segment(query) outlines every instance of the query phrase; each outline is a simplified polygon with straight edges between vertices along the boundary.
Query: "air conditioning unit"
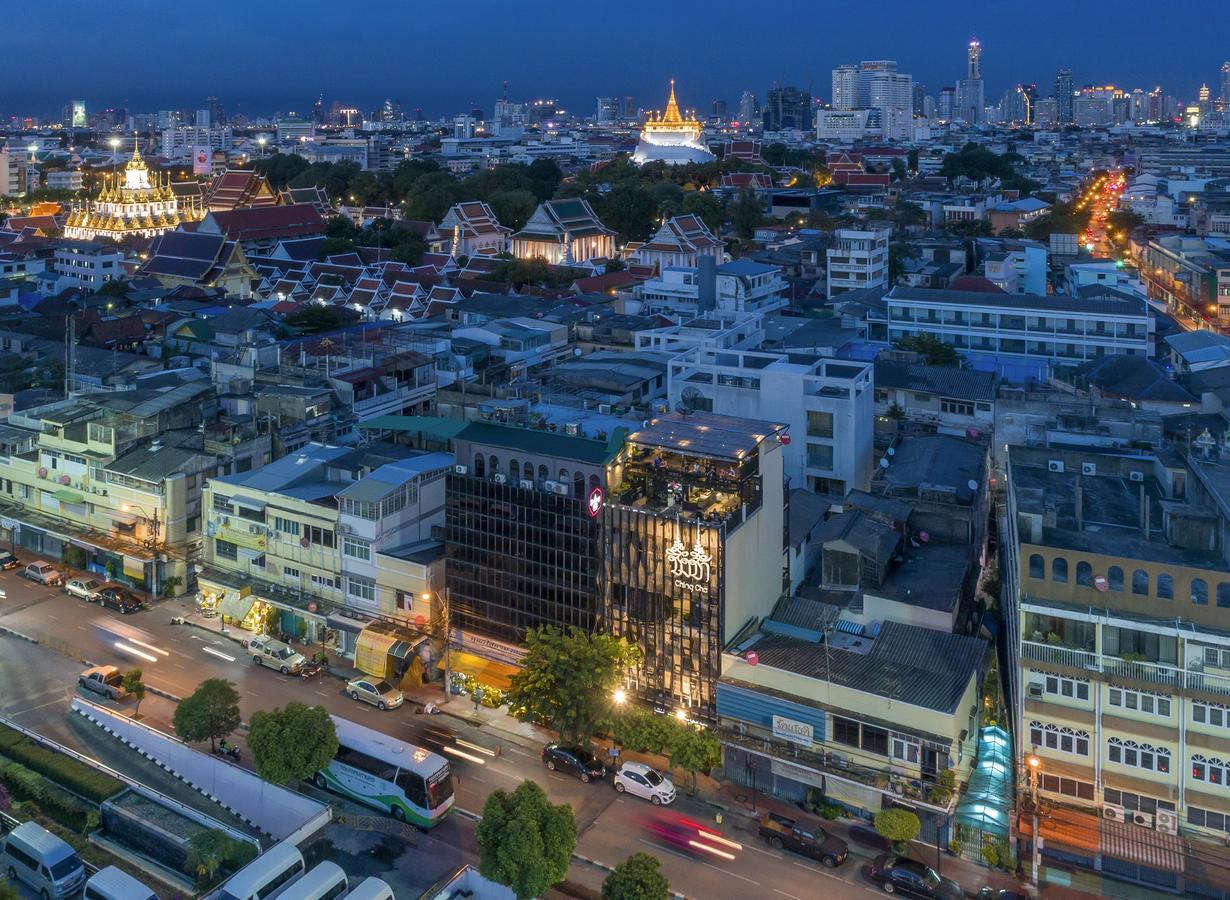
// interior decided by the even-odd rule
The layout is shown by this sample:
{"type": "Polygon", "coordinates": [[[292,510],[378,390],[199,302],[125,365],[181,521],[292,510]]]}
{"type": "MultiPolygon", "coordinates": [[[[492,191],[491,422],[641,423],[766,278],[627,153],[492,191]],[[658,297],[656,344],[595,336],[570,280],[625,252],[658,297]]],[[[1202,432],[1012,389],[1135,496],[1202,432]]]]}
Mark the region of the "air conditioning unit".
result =
{"type": "Polygon", "coordinates": [[[1028,686],[1028,696],[1032,699],[1042,699],[1044,691],[1043,685],[1038,683],[1030,683],[1028,686]]]}
{"type": "Polygon", "coordinates": [[[1175,812],[1160,810],[1155,814],[1155,826],[1156,830],[1173,835],[1177,834],[1178,826],[1178,818],[1175,812]]]}
{"type": "Polygon", "coordinates": [[[547,490],[558,495],[568,495],[570,491],[569,486],[565,483],[554,481],[547,481],[545,484],[547,490]]]}
{"type": "Polygon", "coordinates": [[[1095,476],[1097,473],[1096,463],[1090,462],[1082,462],[1081,467],[1082,475],[1091,476],[1095,476]]]}
{"type": "Polygon", "coordinates": [[[598,404],[598,411],[600,415],[610,415],[612,411],[612,407],[611,404],[598,404]]]}
{"type": "Polygon", "coordinates": [[[1144,481],[1144,474],[1142,471],[1134,470],[1129,473],[1129,477],[1130,481],[1139,483],[1144,481]]]}
{"type": "Polygon", "coordinates": [[[1133,824],[1143,827],[1154,828],[1154,815],[1138,811],[1134,811],[1131,815],[1133,824]]]}
{"type": "Polygon", "coordinates": [[[519,482],[519,487],[523,489],[533,489],[534,485],[533,480],[525,479],[521,479],[519,482]]]}
{"type": "Polygon", "coordinates": [[[1127,812],[1123,807],[1112,804],[1105,804],[1102,809],[1102,816],[1104,819],[1118,822],[1125,822],[1127,819],[1127,812]]]}
{"type": "Polygon", "coordinates": [[[1055,473],[1062,473],[1065,471],[1064,462],[1061,460],[1048,460],[1048,471],[1055,473]]]}
{"type": "Polygon", "coordinates": [[[230,524],[230,520],[228,516],[221,516],[219,520],[220,524],[225,526],[230,524]]]}
{"type": "Polygon", "coordinates": [[[281,533],[277,532],[271,532],[269,536],[271,541],[280,541],[281,537],[282,537],[281,533]]]}
{"type": "Polygon", "coordinates": [[[455,473],[459,475],[466,475],[468,471],[467,465],[461,464],[457,464],[454,468],[455,473]]]}
{"type": "Polygon", "coordinates": [[[349,534],[353,533],[353,526],[342,522],[339,526],[339,532],[343,534],[349,534]]]}
{"type": "Polygon", "coordinates": [[[502,484],[506,483],[507,479],[506,475],[502,473],[497,473],[493,475],[493,481],[498,484],[502,484]]]}

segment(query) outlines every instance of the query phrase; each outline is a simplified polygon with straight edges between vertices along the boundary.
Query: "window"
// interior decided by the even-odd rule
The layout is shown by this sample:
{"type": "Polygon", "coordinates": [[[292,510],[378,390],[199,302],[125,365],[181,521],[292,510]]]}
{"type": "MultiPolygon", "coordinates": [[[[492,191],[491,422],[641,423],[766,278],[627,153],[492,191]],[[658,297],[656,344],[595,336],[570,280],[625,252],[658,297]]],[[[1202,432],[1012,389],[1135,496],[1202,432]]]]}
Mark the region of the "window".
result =
{"type": "Polygon", "coordinates": [[[1109,590],[1121,593],[1124,589],[1124,572],[1122,568],[1118,566],[1110,566],[1108,569],[1108,582],[1109,590]]]}
{"type": "Polygon", "coordinates": [[[1081,586],[1089,587],[1093,587],[1093,573],[1091,564],[1086,561],[1081,561],[1077,563],[1076,572],[1076,583],[1081,586]]]}
{"type": "Polygon", "coordinates": [[[1047,674],[1045,678],[1045,692],[1052,695],[1068,698],[1073,698],[1084,701],[1089,700],[1089,681],[1082,679],[1076,679],[1047,674]]]}
{"type": "Polygon", "coordinates": [[[942,413],[947,413],[964,416],[972,416],[974,412],[974,407],[972,403],[946,399],[941,399],[940,405],[942,413]]]}
{"type": "Polygon", "coordinates": [[[1147,596],[1149,593],[1149,575],[1144,569],[1137,569],[1133,571],[1132,582],[1132,594],[1141,595],[1147,596]]]}
{"type": "Polygon", "coordinates": [[[1170,750],[1145,743],[1111,737],[1108,741],[1108,758],[1110,762],[1129,767],[1133,767],[1165,774],[1170,772],[1170,750]]]}
{"type": "Polygon", "coordinates": [[[826,445],[807,443],[807,466],[831,470],[833,467],[833,453],[834,449],[831,445],[826,445]]]}
{"type": "Polygon", "coordinates": [[[824,438],[832,438],[834,434],[833,429],[833,414],[828,412],[809,410],[807,414],[807,435],[824,438]]]}
{"type": "Polygon", "coordinates": [[[1191,774],[1193,779],[1224,788],[1228,783],[1227,778],[1230,773],[1230,766],[1220,758],[1214,757],[1208,757],[1198,754],[1193,754],[1191,758],[1191,774]]]}
{"type": "Polygon", "coordinates": [[[1216,589],[1216,604],[1218,608],[1230,608],[1230,582],[1218,582],[1216,589]]]}
{"type": "Polygon", "coordinates": [[[518,460],[512,458],[509,463],[509,471],[508,476],[511,483],[515,484],[520,480],[521,474],[520,466],[518,460]]]}
{"type": "MultiPolygon", "coordinates": [[[[537,478],[540,488],[549,478],[549,471],[545,465],[539,465],[537,471],[537,478]]],[[[527,464],[527,469],[529,468],[527,464]]]]}
{"type": "Polygon", "coordinates": [[[1230,815],[1201,809],[1193,806],[1187,806],[1187,817],[1189,825],[1225,832],[1230,832],[1230,815]]]}
{"type": "Polygon", "coordinates": [[[1090,801],[1094,800],[1094,789],[1092,784],[1047,773],[1043,773],[1041,781],[1041,789],[1051,793],[1055,793],[1090,801]]]}
{"type": "Polygon", "coordinates": [[[212,501],[212,509],[217,512],[228,514],[232,512],[231,499],[229,496],[225,496],[214,493],[212,501]]]}
{"type": "Polygon", "coordinates": [[[485,471],[485,458],[481,452],[476,452],[474,460],[473,475],[480,478],[484,477],[485,471]]]}
{"type": "Polygon", "coordinates": [[[1216,703],[1197,701],[1191,701],[1192,720],[1197,723],[1209,725],[1215,727],[1230,727],[1230,707],[1216,703]]]}
{"type": "Polygon", "coordinates": [[[300,571],[296,568],[288,566],[283,566],[283,576],[287,578],[298,579],[300,578],[300,571]]]}
{"type": "Polygon", "coordinates": [[[919,763],[920,753],[920,745],[918,739],[913,737],[894,733],[891,740],[891,755],[895,759],[914,764],[919,763]]]}
{"type": "Polygon", "coordinates": [[[1029,558],[1029,577],[1039,579],[1045,578],[1045,561],[1042,555],[1038,554],[1032,554],[1029,558]]]}
{"type": "Polygon", "coordinates": [[[1111,706],[1168,718],[1171,713],[1171,701],[1169,697],[1147,691],[1131,690],[1118,687],[1111,687],[1109,694],[1109,702],[1111,706]]]}
{"type": "Polygon", "coordinates": [[[1102,630],[1102,651],[1104,655],[1135,658],[1141,661],[1173,666],[1177,664],[1178,642],[1176,637],[1122,627],[1106,625],[1102,630]]]}
{"type": "Polygon", "coordinates": [[[1052,581],[1065,584],[1068,580],[1068,562],[1065,558],[1057,557],[1052,560],[1052,581]]]}
{"type": "Polygon", "coordinates": [[[335,536],[333,531],[315,526],[304,525],[304,535],[310,544],[332,548],[335,546],[335,536]]]}
{"type": "Polygon", "coordinates": [[[274,516],[274,530],[283,534],[296,537],[300,536],[300,523],[296,520],[287,519],[279,516],[274,516]]]}
{"type": "Polygon", "coordinates": [[[375,603],[376,586],[374,582],[367,579],[357,578],[352,576],[347,578],[347,595],[353,598],[362,600],[375,603]]]}
{"type": "Polygon", "coordinates": [[[1034,721],[1029,724],[1031,745],[1076,755],[1089,756],[1089,734],[1085,730],[1077,731],[1068,727],[1034,721]]]}
{"type": "Polygon", "coordinates": [[[855,747],[859,747],[859,722],[835,716],[833,722],[833,737],[836,742],[845,745],[855,747]]]}
{"type": "Polygon", "coordinates": [[[333,590],[337,590],[340,586],[340,576],[325,576],[313,574],[311,577],[311,583],[315,586],[333,590]]]}
{"type": "Polygon", "coordinates": [[[220,558],[231,560],[236,560],[238,555],[237,550],[237,544],[220,539],[215,539],[215,555],[220,558]]]}
{"type": "Polygon", "coordinates": [[[1208,588],[1207,583],[1204,579],[1198,578],[1194,578],[1191,582],[1191,600],[1194,605],[1208,605],[1208,588]]]}
{"type": "Polygon", "coordinates": [[[1173,600],[1173,577],[1167,573],[1162,573],[1157,576],[1157,597],[1160,599],[1173,600]]]}
{"type": "Polygon", "coordinates": [[[353,558],[366,561],[370,561],[371,557],[371,544],[365,541],[351,537],[344,537],[342,543],[342,549],[343,555],[353,558]]]}
{"type": "Polygon", "coordinates": [[[864,724],[862,728],[862,750],[882,756],[887,756],[889,752],[889,732],[884,729],[864,724]]]}
{"type": "Polygon", "coordinates": [[[1176,808],[1175,804],[1170,801],[1160,800],[1126,791],[1122,791],[1106,788],[1104,792],[1105,802],[1122,807],[1131,811],[1139,811],[1154,815],[1159,810],[1174,812],[1176,808]]]}

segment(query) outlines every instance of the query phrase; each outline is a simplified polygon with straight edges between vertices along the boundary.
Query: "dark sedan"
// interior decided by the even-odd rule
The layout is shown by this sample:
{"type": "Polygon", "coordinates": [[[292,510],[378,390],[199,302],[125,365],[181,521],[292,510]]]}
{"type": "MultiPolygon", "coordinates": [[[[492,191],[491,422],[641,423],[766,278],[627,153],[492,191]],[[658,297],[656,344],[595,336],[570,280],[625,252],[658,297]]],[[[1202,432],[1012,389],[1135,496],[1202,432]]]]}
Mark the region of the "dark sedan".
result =
{"type": "Polygon", "coordinates": [[[5,550],[0,550],[0,570],[8,570],[17,568],[21,566],[21,562],[17,558],[11,551],[5,550]]]}
{"type": "Polygon", "coordinates": [[[97,590],[98,603],[103,607],[115,610],[123,614],[135,613],[143,609],[143,603],[130,591],[122,585],[110,583],[104,585],[97,590]]]}
{"type": "Polygon", "coordinates": [[[944,900],[962,900],[964,893],[960,885],[951,879],[942,877],[929,867],[919,862],[890,854],[882,854],[875,859],[868,873],[870,878],[878,883],[885,893],[899,893],[906,896],[944,900]]]}
{"type": "Polygon", "coordinates": [[[584,782],[603,779],[606,770],[590,750],[576,747],[566,747],[553,743],[547,745],[542,752],[542,760],[551,771],[564,771],[574,775],[584,782]]]}

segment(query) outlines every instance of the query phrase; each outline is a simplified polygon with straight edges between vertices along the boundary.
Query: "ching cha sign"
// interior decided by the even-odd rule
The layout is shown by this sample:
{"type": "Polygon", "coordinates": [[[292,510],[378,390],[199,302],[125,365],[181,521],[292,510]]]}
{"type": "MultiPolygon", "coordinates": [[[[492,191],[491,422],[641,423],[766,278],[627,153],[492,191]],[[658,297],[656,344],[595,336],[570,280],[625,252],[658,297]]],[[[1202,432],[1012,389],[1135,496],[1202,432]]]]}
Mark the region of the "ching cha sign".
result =
{"type": "Polygon", "coordinates": [[[712,558],[705,550],[698,537],[693,547],[689,550],[677,536],[674,542],[666,552],[669,572],[677,587],[698,592],[707,592],[709,588],[712,558]]]}

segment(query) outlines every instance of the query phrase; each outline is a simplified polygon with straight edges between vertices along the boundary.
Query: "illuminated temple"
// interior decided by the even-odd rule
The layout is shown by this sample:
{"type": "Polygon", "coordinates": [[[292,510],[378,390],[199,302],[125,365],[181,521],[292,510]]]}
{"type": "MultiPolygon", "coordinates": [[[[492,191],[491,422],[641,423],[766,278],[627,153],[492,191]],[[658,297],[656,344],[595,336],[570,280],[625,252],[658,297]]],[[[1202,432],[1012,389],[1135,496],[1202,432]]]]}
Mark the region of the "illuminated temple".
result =
{"type": "Polygon", "coordinates": [[[132,237],[152,237],[175,229],[184,221],[197,216],[180,213],[177,199],[170,186],[169,178],[152,180],[148,166],[142,158],[134,140],[134,152],[122,173],[105,173],[102,189],[95,200],[88,203],[85,208],[72,211],[67,218],[64,230],[65,237],[80,239],[110,238],[116,240],[132,237]]]}
{"type": "Polygon", "coordinates": [[[703,128],[693,113],[684,119],[676,102],[673,78],[669,98],[665,111],[659,116],[652,117],[645,123],[636,149],[631,160],[639,165],[655,161],[661,161],[674,165],[712,162],[716,157],[699,141],[703,128]]]}

